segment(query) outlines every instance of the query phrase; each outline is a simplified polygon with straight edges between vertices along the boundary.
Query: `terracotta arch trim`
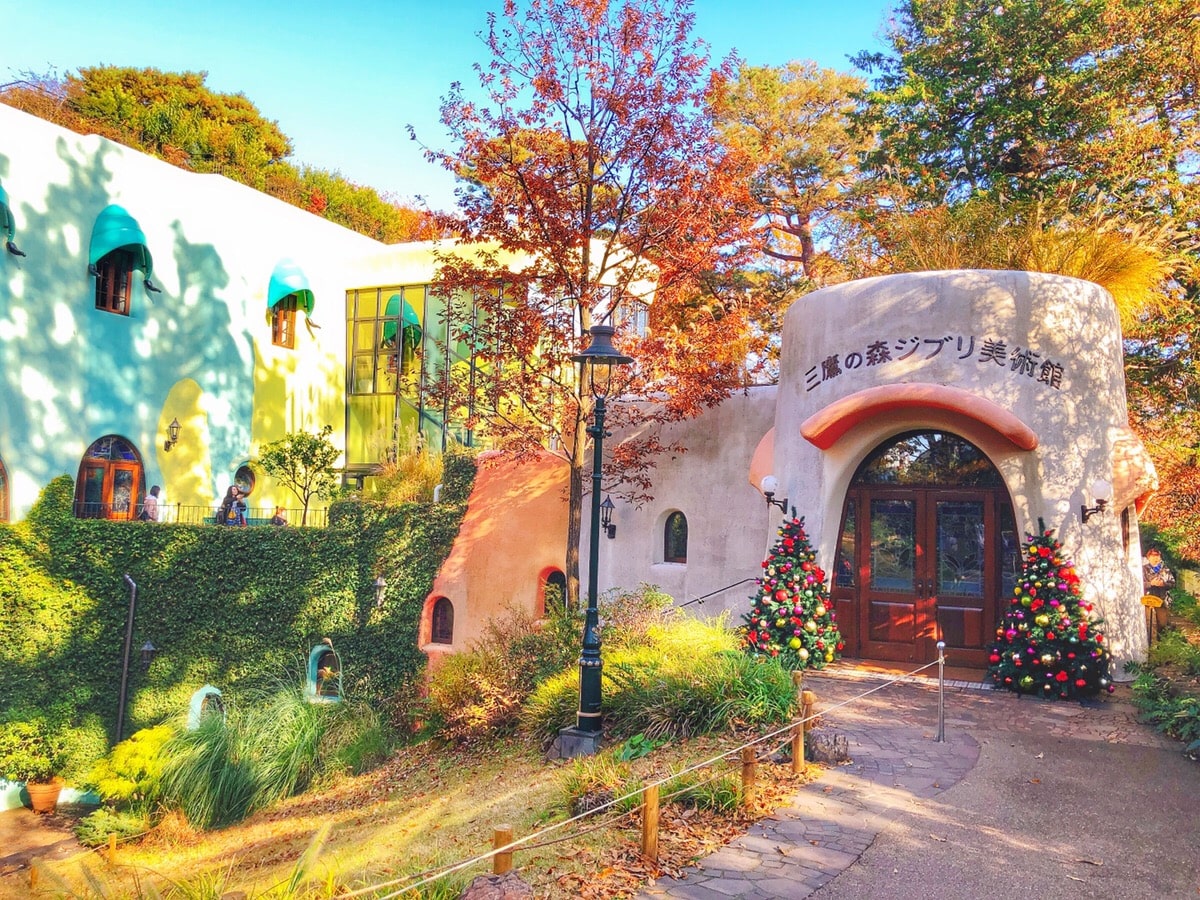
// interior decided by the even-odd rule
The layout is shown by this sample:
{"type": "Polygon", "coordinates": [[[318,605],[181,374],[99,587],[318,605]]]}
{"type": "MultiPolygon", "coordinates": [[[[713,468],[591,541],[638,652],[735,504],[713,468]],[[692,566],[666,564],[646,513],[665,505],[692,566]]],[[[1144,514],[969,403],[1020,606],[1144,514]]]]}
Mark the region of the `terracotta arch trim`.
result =
{"type": "Polygon", "coordinates": [[[957,413],[979,422],[1007,439],[1017,448],[1026,451],[1036,449],[1039,443],[1036,433],[1011,412],[990,401],[958,388],[932,384],[895,384],[875,387],[854,393],[825,407],[805,420],[800,427],[801,436],[820,449],[828,450],[852,427],[880,413],[892,410],[913,408],[936,409],[957,413]]]}

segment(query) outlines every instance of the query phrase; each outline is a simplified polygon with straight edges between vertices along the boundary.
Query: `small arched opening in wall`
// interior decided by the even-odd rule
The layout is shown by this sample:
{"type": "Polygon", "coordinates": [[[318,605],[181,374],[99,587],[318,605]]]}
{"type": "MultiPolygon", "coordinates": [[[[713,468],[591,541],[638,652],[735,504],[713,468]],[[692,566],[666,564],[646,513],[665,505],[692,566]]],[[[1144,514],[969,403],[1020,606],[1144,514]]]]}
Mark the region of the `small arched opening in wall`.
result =
{"type": "Polygon", "coordinates": [[[454,628],[454,607],[452,601],[444,595],[431,599],[428,610],[429,620],[429,643],[444,645],[449,645],[453,644],[454,628]]]}
{"type": "Polygon", "coordinates": [[[667,563],[686,564],[688,557],[688,523],[686,515],[682,511],[674,510],[666,515],[663,522],[661,550],[661,561],[667,563]]]}
{"type": "Polygon", "coordinates": [[[538,583],[538,593],[536,605],[536,615],[542,619],[557,609],[561,610],[566,604],[566,577],[563,571],[555,567],[547,567],[539,574],[538,583]]]}

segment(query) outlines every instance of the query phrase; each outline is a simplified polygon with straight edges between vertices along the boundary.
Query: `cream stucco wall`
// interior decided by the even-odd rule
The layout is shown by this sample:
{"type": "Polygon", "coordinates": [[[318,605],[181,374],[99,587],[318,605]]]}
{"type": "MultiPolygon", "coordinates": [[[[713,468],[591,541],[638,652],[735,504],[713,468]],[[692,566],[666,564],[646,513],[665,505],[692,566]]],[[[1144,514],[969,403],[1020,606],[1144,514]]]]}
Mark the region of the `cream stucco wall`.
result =
{"type": "MultiPolygon", "coordinates": [[[[688,448],[685,454],[659,456],[653,474],[653,500],[637,508],[616,499],[612,521],[618,526],[615,539],[600,538],[599,585],[601,592],[616,587],[634,587],[643,582],[657,585],[681,604],[724,587],[733,586],[689,608],[702,615],[744,611],[755,586],[751,583],[734,584],[758,576],[767,545],[779,521],[779,511],[770,511],[747,477],[756,447],[774,420],[777,390],[774,386],[758,386],[734,395],[698,418],[662,426],[659,437],[664,444],[678,443],[688,448]],[[689,525],[687,563],[663,563],[664,533],[666,517],[676,510],[683,512],[689,525]]],[[[580,555],[581,579],[586,585],[590,499],[586,497],[580,555]]],[[[619,433],[609,440],[620,441],[619,433]]]]}
{"type": "Polygon", "coordinates": [[[1111,296],[1093,283],[1039,273],[961,271],[899,275],[855,282],[818,291],[795,304],[785,319],[780,395],[775,421],[775,471],[784,492],[805,515],[820,557],[832,560],[844,496],[857,466],[878,444],[909,429],[931,427],[952,431],[977,445],[993,461],[1008,486],[1020,529],[1035,531],[1039,517],[1054,530],[1077,566],[1087,597],[1098,605],[1119,671],[1122,661],[1144,656],[1145,637],[1136,528],[1128,556],[1123,548],[1119,508],[1082,523],[1079,509],[1093,500],[1089,488],[1098,478],[1113,482],[1113,448],[1128,427],[1119,323],[1111,296]],[[947,386],[983,399],[1012,414],[1036,435],[1037,448],[1025,451],[995,430],[995,425],[952,410],[912,407],[882,411],[853,425],[830,449],[822,451],[800,435],[803,423],[823,408],[867,389],[893,384],[947,386]],[[891,359],[868,364],[870,346],[884,345],[891,359]],[[1013,358],[1028,350],[1037,355],[1029,369],[1013,358]]]}

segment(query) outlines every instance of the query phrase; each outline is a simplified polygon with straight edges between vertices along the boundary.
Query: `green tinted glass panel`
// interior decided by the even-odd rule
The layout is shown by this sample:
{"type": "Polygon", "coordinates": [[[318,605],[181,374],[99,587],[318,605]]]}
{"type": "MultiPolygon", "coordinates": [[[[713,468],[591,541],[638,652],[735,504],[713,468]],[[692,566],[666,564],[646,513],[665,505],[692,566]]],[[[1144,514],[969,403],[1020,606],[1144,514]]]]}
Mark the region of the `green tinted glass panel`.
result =
{"type": "Polygon", "coordinates": [[[1013,511],[1010,504],[1006,501],[999,503],[998,554],[1001,571],[1001,596],[1006,599],[1012,596],[1020,573],[1021,565],[1021,548],[1020,539],[1016,528],[1013,511]]]}
{"type": "Polygon", "coordinates": [[[871,535],[870,552],[872,589],[910,593],[913,588],[914,577],[916,533],[915,500],[871,500],[871,535]]]}
{"type": "Polygon", "coordinates": [[[835,584],[840,587],[853,587],[856,582],[856,574],[854,570],[854,555],[856,531],[856,504],[854,500],[848,500],[844,526],[839,543],[835,569],[835,584]]]}
{"type": "Polygon", "coordinates": [[[876,484],[996,487],[1004,484],[999,473],[985,455],[972,444],[952,434],[933,431],[908,433],[876,450],[860,467],[854,478],[853,484],[876,484]]]}
{"type": "Polygon", "coordinates": [[[984,510],[982,501],[940,501],[936,504],[937,591],[938,596],[953,595],[971,597],[981,597],[983,593],[984,543],[984,510]]]}

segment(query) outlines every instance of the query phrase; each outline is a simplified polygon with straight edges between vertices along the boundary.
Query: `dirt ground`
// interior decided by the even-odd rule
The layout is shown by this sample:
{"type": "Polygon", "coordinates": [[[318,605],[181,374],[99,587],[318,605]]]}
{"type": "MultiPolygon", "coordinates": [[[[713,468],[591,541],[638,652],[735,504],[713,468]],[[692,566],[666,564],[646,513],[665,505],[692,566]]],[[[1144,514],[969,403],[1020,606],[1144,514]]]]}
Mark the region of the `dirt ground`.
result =
{"type": "Polygon", "coordinates": [[[79,814],[87,811],[65,809],[53,814],[39,815],[26,808],[19,808],[0,813],[0,898],[29,896],[30,862],[35,858],[62,860],[85,851],[76,840],[72,831],[79,814]]]}

